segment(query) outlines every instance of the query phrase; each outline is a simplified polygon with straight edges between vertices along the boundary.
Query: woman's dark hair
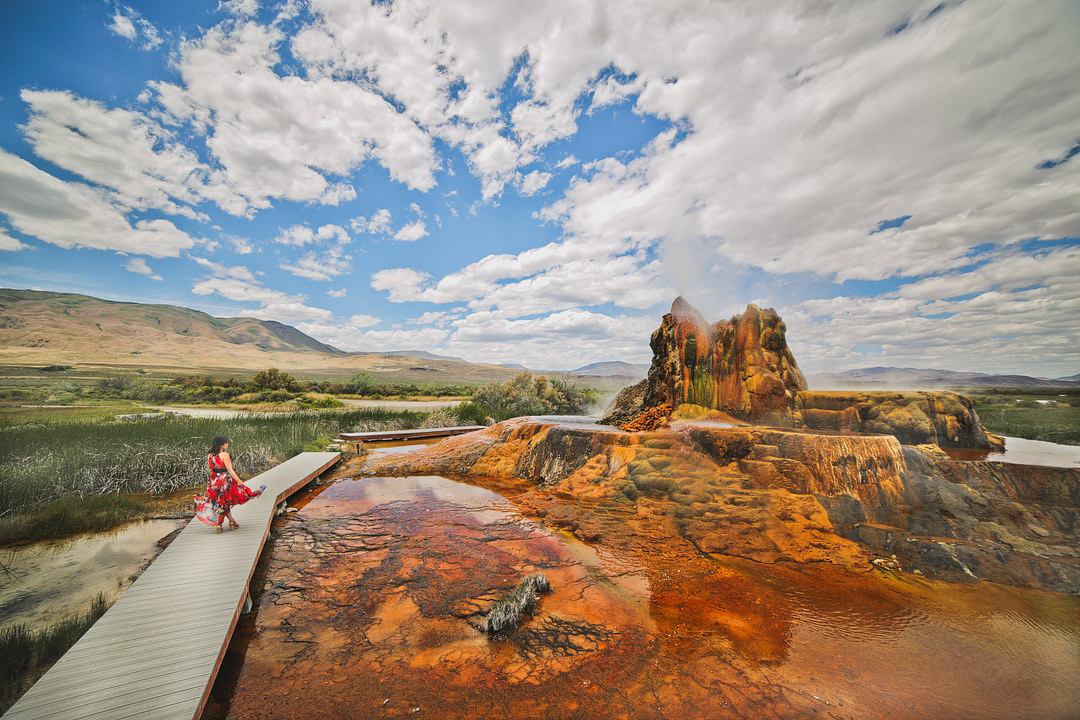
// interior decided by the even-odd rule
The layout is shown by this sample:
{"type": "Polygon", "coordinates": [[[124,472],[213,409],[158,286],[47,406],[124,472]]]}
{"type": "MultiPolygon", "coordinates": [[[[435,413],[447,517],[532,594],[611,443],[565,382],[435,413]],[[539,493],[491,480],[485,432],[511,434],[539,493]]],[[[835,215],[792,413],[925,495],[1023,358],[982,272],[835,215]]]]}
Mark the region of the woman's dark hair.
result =
{"type": "Polygon", "coordinates": [[[223,435],[219,435],[213,439],[209,454],[214,455],[219,453],[223,445],[231,442],[229,438],[223,435]]]}

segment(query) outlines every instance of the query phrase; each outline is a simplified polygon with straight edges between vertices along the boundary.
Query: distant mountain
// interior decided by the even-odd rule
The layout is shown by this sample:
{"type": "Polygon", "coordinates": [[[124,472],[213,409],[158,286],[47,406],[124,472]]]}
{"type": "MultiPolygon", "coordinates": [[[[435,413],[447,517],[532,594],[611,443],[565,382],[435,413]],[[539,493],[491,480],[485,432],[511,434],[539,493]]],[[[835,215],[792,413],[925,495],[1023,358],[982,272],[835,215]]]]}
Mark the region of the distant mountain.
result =
{"type": "Polygon", "coordinates": [[[117,356],[149,353],[181,356],[236,352],[241,348],[264,352],[311,353],[342,355],[341,351],[317,340],[288,325],[249,317],[217,318],[201,312],[177,306],[109,301],[84,295],[0,288],[0,346],[6,352],[33,349],[64,353],[117,356]]]}
{"type": "Polygon", "coordinates": [[[322,377],[345,376],[364,370],[384,382],[417,383],[429,382],[481,384],[506,381],[518,374],[513,370],[492,365],[466,363],[462,360],[414,349],[391,353],[347,353],[317,340],[286,324],[247,317],[220,318],[179,306],[108,301],[84,295],[0,288],[0,372],[10,372],[7,368],[31,368],[51,365],[151,369],[161,372],[241,373],[276,367],[289,373],[304,372],[322,377]]]}
{"type": "Polygon", "coordinates": [[[650,366],[646,364],[633,364],[620,361],[608,361],[606,362],[598,362],[570,371],[570,375],[599,376],[613,376],[637,378],[646,378],[650,366]]]}
{"type": "Polygon", "coordinates": [[[1038,378],[1021,375],[1002,375],[929,369],[885,367],[874,367],[848,370],[843,372],[811,375],[806,378],[810,388],[816,390],[856,388],[880,388],[899,389],[957,387],[1013,387],[1017,388],[1066,387],[1080,384],[1080,377],[1056,379],[1038,378]]]}
{"type": "Polygon", "coordinates": [[[1080,373],[1072,376],[1061,378],[1056,379],[1060,381],[1071,382],[1075,382],[1080,383],[1080,373]]]}
{"type": "Polygon", "coordinates": [[[381,355],[386,356],[409,357],[419,359],[448,361],[465,363],[468,362],[460,357],[440,355],[421,350],[397,350],[395,351],[363,352],[355,352],[349,354],[358,355],[381,355]]]}
{"type": "Polygon", "coordinates": [[[517,370],[528,370],[527,366],[517,363],[504,363],[502,364],[498,364],[502,367],[509,368],[517,370]]]}

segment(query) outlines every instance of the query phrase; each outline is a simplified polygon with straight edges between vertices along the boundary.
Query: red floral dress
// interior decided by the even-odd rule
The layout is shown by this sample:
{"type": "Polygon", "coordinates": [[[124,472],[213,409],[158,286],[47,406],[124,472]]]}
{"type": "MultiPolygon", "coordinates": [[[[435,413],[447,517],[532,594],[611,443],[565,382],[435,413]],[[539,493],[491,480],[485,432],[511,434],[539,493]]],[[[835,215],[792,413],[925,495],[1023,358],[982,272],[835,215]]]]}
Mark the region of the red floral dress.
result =
{"type": "Polygon", "coordinates": [[[242,504],[261,494],[261,490],[257,492],[251,490],[245,485],[240,485],[234,481],[225,466],[224,460],[217,454],[207,456],[210,473],[210,479],[204,496],[194,495],[196,515],[200,520],[209,525],[217,525],[222,522],[225,514],[234,506],[242,504]]]}

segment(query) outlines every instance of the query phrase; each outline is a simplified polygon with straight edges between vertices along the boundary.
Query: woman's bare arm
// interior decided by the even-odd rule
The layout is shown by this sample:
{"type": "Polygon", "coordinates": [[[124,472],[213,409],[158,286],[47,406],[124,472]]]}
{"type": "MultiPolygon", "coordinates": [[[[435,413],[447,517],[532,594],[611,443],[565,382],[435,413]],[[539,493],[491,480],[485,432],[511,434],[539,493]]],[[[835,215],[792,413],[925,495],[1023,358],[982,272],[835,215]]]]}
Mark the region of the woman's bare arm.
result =
{"type": "Polygon", "coordinates": [[[231,476],[238,484],[243,485],[243,481],[238,476],[234,470],[231,462],[231,458],[228,452],[222,451],[220,455],[226,468],[231,476]]]}

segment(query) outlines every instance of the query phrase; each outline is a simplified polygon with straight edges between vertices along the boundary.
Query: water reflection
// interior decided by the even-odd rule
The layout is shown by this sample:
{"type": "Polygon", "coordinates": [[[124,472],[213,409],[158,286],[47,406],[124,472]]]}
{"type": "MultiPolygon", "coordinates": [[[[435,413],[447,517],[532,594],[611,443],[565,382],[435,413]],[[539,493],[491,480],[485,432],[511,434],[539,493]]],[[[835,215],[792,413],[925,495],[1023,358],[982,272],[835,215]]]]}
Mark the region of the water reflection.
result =
{"type": "Polygon", "coordinates": [[[1064,445],[1048,442],[1009,437],[1005,437],[1006,442],[1004,451],[995,451],[955,448],[944,449],[953,459],[965,461],[982,461],[1057,467],[1080,467],[1080,446],[1064,445]]]}
{"type": "Polygon", "coordinates": [[[158,541],[181,526],[182,522],[175,520],[151,520],[126,525],[111,531],[93,533],[65,539],[40,542],[16,548],[0,549],[0,625],[27,622],[36,626],[55,621],[74,612],[82,612],[101,591],[114,598],[133,581],[133,577],[160,552],[158,541]]]}
{"type": "Polygon", "coordinates": [[[586,508],[603,522],[603,543],[588,546],[521,513],[534,490],[518,481],[413,477],[348,480],[325,486],[299,503],[302,511],[278,523],[272,550],[258,577],[259,612],[242,627],[237,643],[245,652],[242,663],[226,674],[225,702],[211,707],[205,717],[440,717],[678,718],[831,716],[841,718],[1076,717],[1080,712],[1076,673],[1080,668],[1080,601],[1074,597],[988,585],[962,586],[879,573],[853,574],[828,565],[770,565],[703,555],[685,540],[646,519],[600,507],[586,508]],[[554,590],[515,634],[492,641],[481,630],[486,609],[525,575],[538,570],[548,575],[554,590]]]}

